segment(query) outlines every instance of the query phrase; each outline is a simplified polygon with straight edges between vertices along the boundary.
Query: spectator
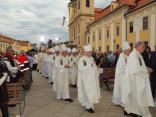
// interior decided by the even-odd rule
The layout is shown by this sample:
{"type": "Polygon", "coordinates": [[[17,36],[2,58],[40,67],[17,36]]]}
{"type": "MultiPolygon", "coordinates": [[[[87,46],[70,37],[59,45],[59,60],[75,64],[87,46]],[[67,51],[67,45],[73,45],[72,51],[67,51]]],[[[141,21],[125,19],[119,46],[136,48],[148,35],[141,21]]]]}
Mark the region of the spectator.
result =
{"type": "Polygon", "coordinates": [[[153,71],[151,74],[151,80],[150,78],[152,92],[153,98],[156,98],[156,51],[155,51],[151,53],[150,62],[150,67],[153,71]]]}
{"type": "Polygon", "coordinates": [[[33,65],[33,70],[37,70],[38,62],[38,54],[37,53],[33,56],[34,60],[33,65]]]}
{"type": "Polygon", "coordinates": [[[146,47],[146,48],[142,55],[144,60],[147,67],[149,67],[150,63],[151,50],[150,47],[146,47]]]}
{"type": "Polygon", "coordinates": [[[4,62],[5,63],[8,70],[9,71],[8,74],[10,78],[10,82],[17,82],[19,79],[21,74],[20,73],[20,69],[17,64],[15,60],[14,59],[13,55],[13,51],[12,47],[8,47],[6,50],[6,52],[3,58],[2,58],[4,62]]]}
{"type": "Polygon", "coordinates": [[[0,64],[0,70],[1,68],[0,73],[0,108],[2,113],[2,117],[9,117],[8,108],[7,101],[8,103],[8,97],[6,81],[8,77],[7,72],[7,70],[4,63],[1,61],[0,64]]]}
{"type": "Polygon", "coordinates": [[[117,62],[121,52],[122,52],[122,49],[117,49],[117,50],[114,55],[115,59],[114,57],[114,65],[112,66],[116,67],[117,62]]]}

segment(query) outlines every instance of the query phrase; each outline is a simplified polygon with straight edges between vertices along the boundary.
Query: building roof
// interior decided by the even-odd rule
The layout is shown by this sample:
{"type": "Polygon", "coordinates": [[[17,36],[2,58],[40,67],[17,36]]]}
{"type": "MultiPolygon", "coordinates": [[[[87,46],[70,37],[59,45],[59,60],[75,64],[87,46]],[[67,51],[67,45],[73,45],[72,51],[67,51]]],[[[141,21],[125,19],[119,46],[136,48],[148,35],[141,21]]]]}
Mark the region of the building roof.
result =
{"type": "Polygon", "coordinates": [[[156,3],[156,0],[117,0],[112,2],[116,3],[114,2],[118,3],[118,6],[113,10],[112,11],[111,5],[110,5],[103,9],[99,8],[95,8],[95,21],[93,23],[97,22],[98,21],[108,15],[115,11],[123,6],[127,5],[132,7],[130,7],[131,9],[127,12],[133,12],[133,11],[138,9],[144,6],[145,6],[150,3],[155,1],[156,3]]]}
{"type": "Polygon", "coordinates": [[[156,2],[156,0],[135,0],[136,5],[128,12],[130,13],[145,6],[153,2],[156,2]]]}

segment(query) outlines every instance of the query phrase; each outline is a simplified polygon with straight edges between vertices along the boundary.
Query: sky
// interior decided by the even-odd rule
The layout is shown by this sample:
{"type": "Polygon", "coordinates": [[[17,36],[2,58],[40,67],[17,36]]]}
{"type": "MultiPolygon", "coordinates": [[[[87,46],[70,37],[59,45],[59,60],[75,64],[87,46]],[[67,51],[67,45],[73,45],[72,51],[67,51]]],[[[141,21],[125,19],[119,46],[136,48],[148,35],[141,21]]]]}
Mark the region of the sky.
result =
{"type": "MultiPolygon", "coordinates": [[[[63,41],[69,40],[68,39],[68,7],[67,7],[70,0],[0,0],[0,33],[4,34],[19,40],[27,40],[33,43],[38,43],[42,42],[47,41],[50,39],[54,39],[58,37],[63,41]],[[65,26],[63,28],[62,24],[63,16],[67,17],[66,18],[65,26]]],[[[95,7],[105,8],[112,0],[95,0],[95,7]]]]}

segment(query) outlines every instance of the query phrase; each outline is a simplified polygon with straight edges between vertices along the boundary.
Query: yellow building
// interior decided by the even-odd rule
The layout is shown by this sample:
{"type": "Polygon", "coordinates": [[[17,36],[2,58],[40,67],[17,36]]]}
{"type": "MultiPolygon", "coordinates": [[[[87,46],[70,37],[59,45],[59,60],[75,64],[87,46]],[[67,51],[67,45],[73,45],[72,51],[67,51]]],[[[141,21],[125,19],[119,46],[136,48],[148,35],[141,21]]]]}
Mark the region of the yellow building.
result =
{"type": "Polygon", "coordinates": [[[94,0],[71,0],[68,6],[69,6],[69,32],[70,42],[73,44],[79,45],[77,46],[81,48],[86,44],[86,39],[85,41],[86,36],[87,26],[93,22],[94,20],[94,0]]]}
{"type": "Polygon", "coordinates": [[[23,41],[17,40],[13,38],[9,37],[5,35],[0,34],[0,51],[5,52],[6,48],[10,46],[12,46],[12,47],[16,54],[17,53],[18,53],[22,50],[27,51],[31,49],[32,48],[32,44],[31,43],[27,41],[23,41]]]}
{"type": "MultiPolygon", "coordinates": [[[[94,9],[94,17],[94,21],[89,24],[85,30],[80,28],[81,33],[85,31],[85,38],[83,38],[84,42],[87,42],[84,44],[91,43],[93,46],[94,50],[96,50],[106,52],[113,51],[119,48],[122,48],[123,42],[128,41],[133,48],[135,44],[138,40],[146,42],[144,43],[149,46],[154,50],[156,43],[156,1],[154,0],[117,0],[113,2],[110,5],[103,9],[95,9],[93,7],[90,9],[94,9]]],[[[71,32],[69,32],[70,36],[70,40],[77,40],[77,38],[71,37],[71,32]]],[[[70,26],[68,30],[71,30],[70,26]]],[[[78,35],[76,34],[75,33],[75,37],[78,35]]],[[[82,47],[83,45],[79,46],[82,47]]]]}

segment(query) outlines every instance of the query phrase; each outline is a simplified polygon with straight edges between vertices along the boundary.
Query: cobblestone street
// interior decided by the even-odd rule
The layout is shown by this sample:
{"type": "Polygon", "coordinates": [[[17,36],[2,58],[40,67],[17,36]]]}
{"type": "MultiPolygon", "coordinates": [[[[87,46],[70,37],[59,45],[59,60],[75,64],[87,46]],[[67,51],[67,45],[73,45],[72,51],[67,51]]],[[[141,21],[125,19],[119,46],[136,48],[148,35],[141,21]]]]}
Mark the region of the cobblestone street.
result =
{"type": "MultiPolygon", "coordinates": [[[[94,114],[90,114],[85,111],[80,105],[77,100],[77,93],[76,89],[71,88],[71,94],[74,99],[74,102],[72,103],[65,102],[63,101],[59,101],[55,99],[55,94],[52,90],[51,88],[53,88],[49,84],[47,79],[43,78],[36,72],[34,72],[33,75],[34,81],[32,86],[26,98],[26,106],[24,114],[24,117],[124,117],[122,109],[119,107],[114,106],[111,102],[112,98],[112,94],[102,89],[101,91],[102,97],[100,104],[96,105],[96,111],[94,114]]],[[[12,117],[16,117],[17,114],[18,116],[18,106],[15,108],[11,108],[9,109],[11,116],[12,117]]],[[[153,113],[153,117],[156,117],[156,107],[155,109],[151,109],[152,113],[153,113]]]]}

